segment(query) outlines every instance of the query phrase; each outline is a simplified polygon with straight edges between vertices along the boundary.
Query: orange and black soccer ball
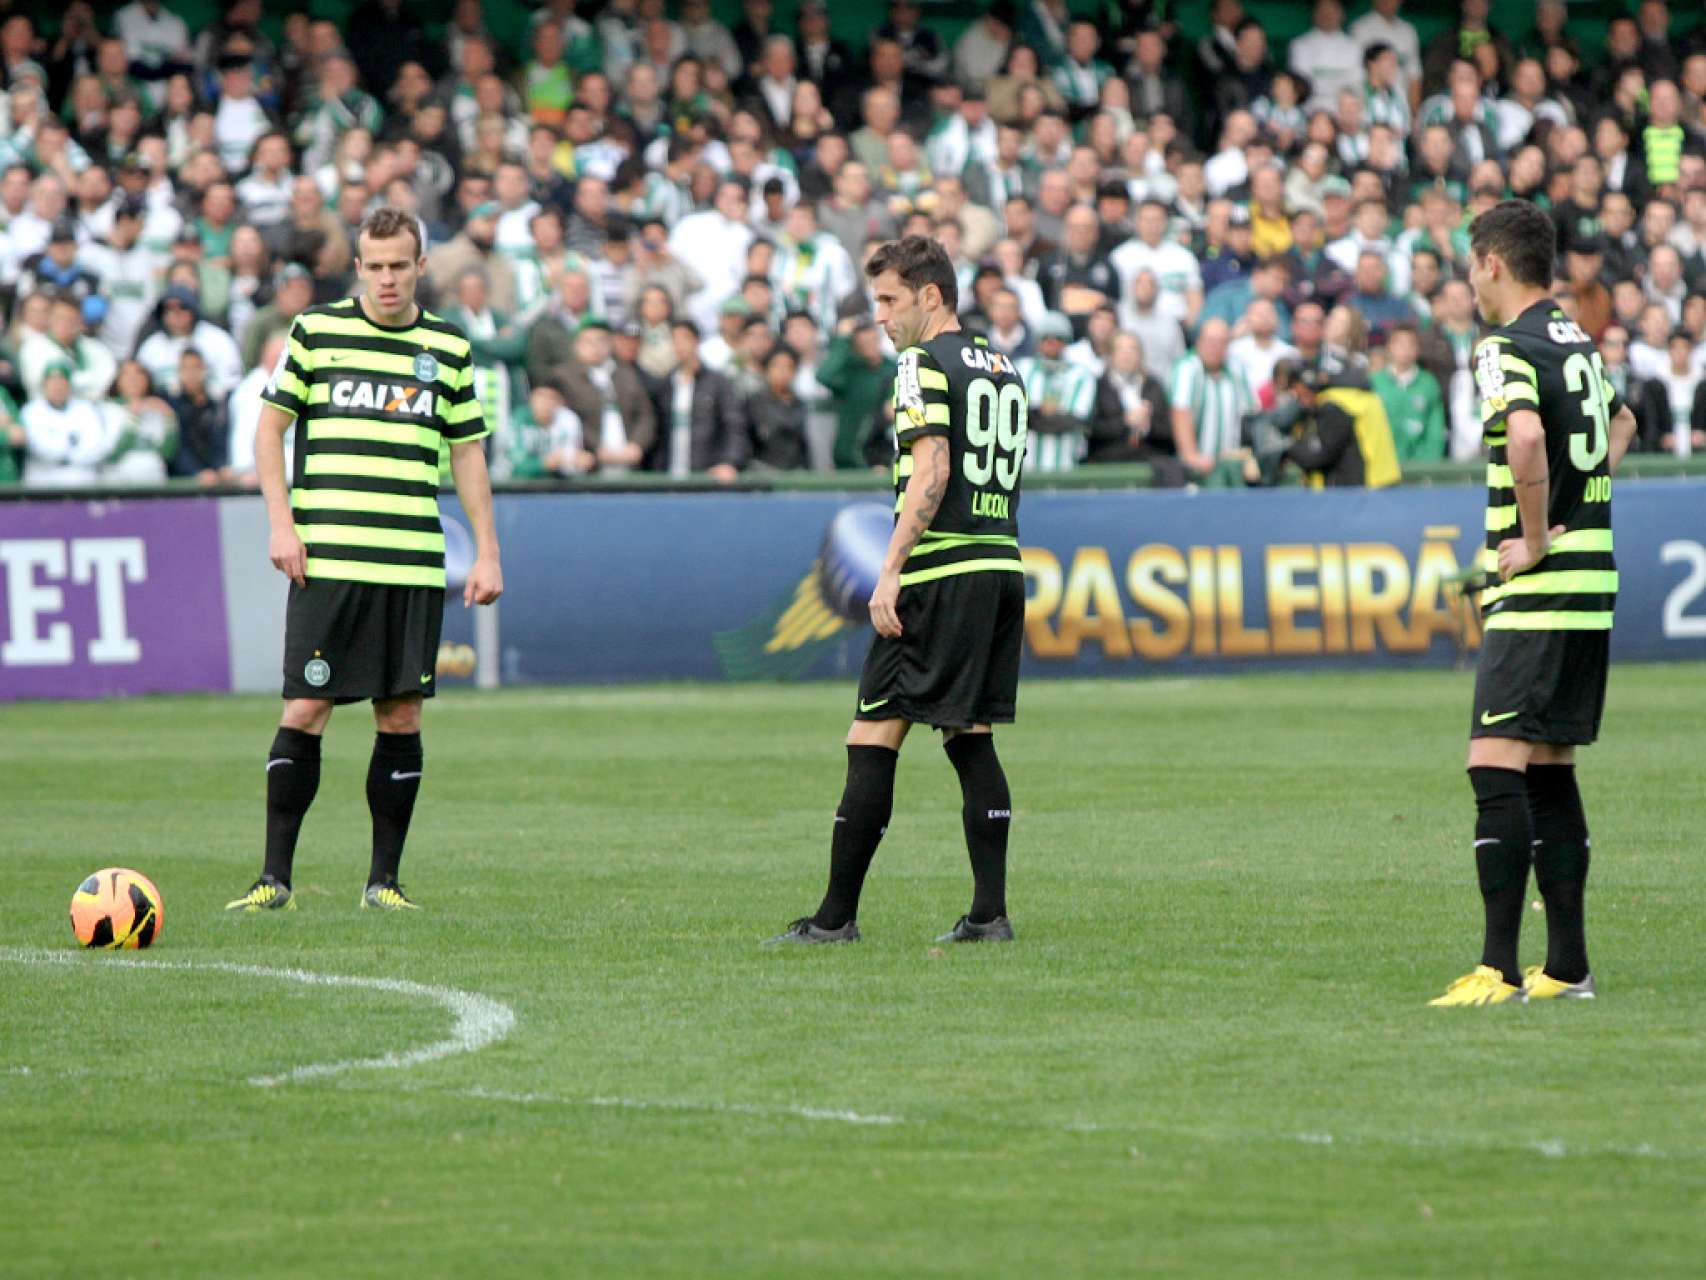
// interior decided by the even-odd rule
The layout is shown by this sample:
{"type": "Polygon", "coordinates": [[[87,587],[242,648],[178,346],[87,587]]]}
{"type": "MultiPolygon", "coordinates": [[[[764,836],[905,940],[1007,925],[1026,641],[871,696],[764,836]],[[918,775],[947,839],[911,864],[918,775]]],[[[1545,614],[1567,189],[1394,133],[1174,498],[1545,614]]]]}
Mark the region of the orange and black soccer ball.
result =
{"type": "Polygon", "coordinates": [[[76,939],[86,948],[135,949],[147,947],[159,937],[163,908],[159,890],[146,876],[126,868],[107,868],[90,875],[76,890],[70,903],[70,919],[76,939]]]}

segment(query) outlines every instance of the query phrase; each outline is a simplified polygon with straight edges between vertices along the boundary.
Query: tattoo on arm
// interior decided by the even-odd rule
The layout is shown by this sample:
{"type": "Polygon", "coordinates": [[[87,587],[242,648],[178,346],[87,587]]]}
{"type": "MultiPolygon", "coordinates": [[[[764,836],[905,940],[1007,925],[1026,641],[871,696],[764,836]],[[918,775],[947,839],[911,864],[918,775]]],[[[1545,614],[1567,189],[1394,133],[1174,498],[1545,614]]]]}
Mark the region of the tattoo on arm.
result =
{"type": "Polygon", "coordinates": [[[1516,486],[1520,488],[1543,487],[1547,486],[1549,482],[1549,477],[1539,478],[1521,479],[1516,482],[1516,486]]]}
{"type": "Polygon", "coordinates": [[[903,561],[929,527],[944,500],[949,478],[949,445],[945,437],[927,436],[919,439],[912,449],[915,471],[907,488],[901,523],[896,532],[898,559],[903,561]]]}

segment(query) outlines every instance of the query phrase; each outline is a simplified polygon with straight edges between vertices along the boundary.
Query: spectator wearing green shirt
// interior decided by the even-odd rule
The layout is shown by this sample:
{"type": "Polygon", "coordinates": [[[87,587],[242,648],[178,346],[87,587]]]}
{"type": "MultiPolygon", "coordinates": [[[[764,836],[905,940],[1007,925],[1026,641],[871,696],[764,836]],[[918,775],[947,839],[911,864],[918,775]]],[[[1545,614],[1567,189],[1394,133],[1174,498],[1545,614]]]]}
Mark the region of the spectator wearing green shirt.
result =
{"type": "Polygon", "coordinates": [[[896,363],[882,354],[877,328],[867,319],[852,317],[841,320],[817,370],[817,381],[835,397],[837,426],[832,455],[836,469],[856,469],[864,464],[864,439],[876,417],[878,408],[890,396],[896,371],[896,363]]]}
{"type": "Polygon", "coordinates": [[[0,387],[0,487],[16,486],[20,479],[17,451],[22,449],[27,441],[23,427],[17,421],[17,406],[4,389],[0,387]]]}
{"type": "Polygon", "coordinates": [[[525,105],[532,121],[556,128],[560,127],[574,98],[573,75],[565,59],[566,46],[563,28],[556,23],[544,22],[534,28],[531,43],[533,57],[522,72],[522,87],[525,105]]]}
{"type": "Polygon", "coordinates": [[[1385,408],[1399,462],[1443,460],[1446,448],[1446,422],[1442,392],[1433,374],[1418,367],[1420,344],[1416,328],[1406,323],[1392,327],[1386,341],[1388,364],[1371,376],[1371,384],[1385,408]]]}

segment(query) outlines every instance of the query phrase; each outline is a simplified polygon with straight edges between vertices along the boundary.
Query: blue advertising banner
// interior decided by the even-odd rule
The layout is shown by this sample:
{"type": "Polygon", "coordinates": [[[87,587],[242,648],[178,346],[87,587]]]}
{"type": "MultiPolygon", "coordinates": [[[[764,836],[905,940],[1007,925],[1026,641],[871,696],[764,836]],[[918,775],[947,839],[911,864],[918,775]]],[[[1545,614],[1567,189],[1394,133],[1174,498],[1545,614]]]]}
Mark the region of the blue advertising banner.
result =
{"type": "MultiPolygon", "coordinates": [[[[1482,541],[1483,493],[1454,487],[1371,492],[1289,490],[1234,493],[1039,492],[1026,496],[1021,519],[1028,588],[1026,671],[1031,676],[1189,673],[1270,667],[1444,665],[1479,647],[1479,626],[1458,585],[1482,541]]],[[[496,505],[508,589],[501,605],[501,675],[504,683],[826,677],[856,672],[871,634],[863,612],[892,519],[887,504],[863,494],[504,495],[496,505]]],[[[1627,482],[1615,491],[1617,554],[1622,575],[1613,652],[1622,659],[1706,659],[1706,482],[1627,482]]],[[[462,516],[446,502],[447,529],[462,516]]]]}

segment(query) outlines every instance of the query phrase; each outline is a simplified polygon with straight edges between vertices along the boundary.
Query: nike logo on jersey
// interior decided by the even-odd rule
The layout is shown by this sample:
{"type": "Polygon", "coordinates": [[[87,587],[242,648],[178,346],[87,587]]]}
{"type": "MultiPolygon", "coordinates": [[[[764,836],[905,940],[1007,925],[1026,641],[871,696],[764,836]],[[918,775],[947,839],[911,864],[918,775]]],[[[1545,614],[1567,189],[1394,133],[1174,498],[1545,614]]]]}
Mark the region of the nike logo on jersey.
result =
{"type": "Polygon", "coordinates": [[[1494,715],[1484,710],[1480,718],[1481,726],[1491,726],[1513,718],[1520,714],[1518,710],[1494,715]]]}
{"type": "Polygon", "coordinates": [[[885,705],[891,700],[886,698],[873,702],[867,703],[861,700],[859,706],[859,710],[863,713],[867,713],[885,705]]]}
{"type": "Polygon", "coordinates": [[[421,771],[409,772],[403,772],[393,771],[390,775],[391,781],[402,781],[410,779],[417,779],[423,776],[421,771]]]}
{"type": "Polygon", "coordinates": [[[421,674],[420,683],[424,685],[431,682],[434,678],[432,673],[421,674]]]}

